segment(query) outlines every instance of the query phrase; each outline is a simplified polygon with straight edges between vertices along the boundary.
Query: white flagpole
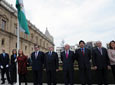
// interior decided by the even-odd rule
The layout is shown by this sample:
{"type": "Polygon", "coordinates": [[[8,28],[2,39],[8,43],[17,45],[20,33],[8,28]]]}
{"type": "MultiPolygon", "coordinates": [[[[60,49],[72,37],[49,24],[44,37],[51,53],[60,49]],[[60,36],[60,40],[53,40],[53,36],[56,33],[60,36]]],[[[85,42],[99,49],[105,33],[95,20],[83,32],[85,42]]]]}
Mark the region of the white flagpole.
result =
{"type": "MultiPolygon", "coordinates": [[[[17,28],[17,57],[18,55],[18,51],[20,48],[20,28],[18,20],[17,19],[17,23],[18,21],[17,26],[18,24],[17,28]]],[[[17,71],[17,80],[16,85],[19,85],[19,81],[18,68],[18,61],[17,63],[17,67],[16,65],[17,69],[16,67],[17,71]]]]}

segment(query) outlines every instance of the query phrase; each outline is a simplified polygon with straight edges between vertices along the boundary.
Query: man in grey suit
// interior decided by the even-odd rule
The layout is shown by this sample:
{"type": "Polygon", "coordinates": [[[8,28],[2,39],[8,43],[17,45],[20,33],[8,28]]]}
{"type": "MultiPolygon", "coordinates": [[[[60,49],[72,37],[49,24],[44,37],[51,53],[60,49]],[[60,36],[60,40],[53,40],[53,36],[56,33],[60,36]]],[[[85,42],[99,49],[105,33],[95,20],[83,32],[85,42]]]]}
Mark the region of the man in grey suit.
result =
{"type": "Polygon", "coordinates": [[[65,45],[65,49],[61,54],[61,58],[63,65],[64,77],[64,81],[65,85],[69,85],[67,84],[73,85],[73,79],[74,65],[74,52],[70,50],[70,46],[67,44],[65,45]]]}
{"type": "Polygon", "coordinates": [[[107,69],[111,67],[109,65],[109,61],[108,54],[106,48],[102,47],[102,43],[99,41],[96,42],[97,47],[93,49],[92,54],[93,55],[92,59],[94,68],[97,72],[98,80],[98,84],[100,85],[104,84],[107,85],[107,69]]]}

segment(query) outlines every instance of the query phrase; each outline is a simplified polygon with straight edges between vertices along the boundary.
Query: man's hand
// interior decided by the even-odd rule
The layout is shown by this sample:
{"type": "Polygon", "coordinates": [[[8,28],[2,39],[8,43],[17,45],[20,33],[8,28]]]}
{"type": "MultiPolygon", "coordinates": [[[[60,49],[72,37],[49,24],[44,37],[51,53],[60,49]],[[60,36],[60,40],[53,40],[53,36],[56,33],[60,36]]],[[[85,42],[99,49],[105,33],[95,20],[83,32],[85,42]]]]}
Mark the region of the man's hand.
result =
{"type": "Polygon", "coordinates": [[[10,65],[6,65],[6,68],[10,67],[8,66],[10,65]]]}
{"type": "Polygon", "coordinates": [[[2,64],[1,66],[0,66],[2,70],[3,68],[2,64]]]}
{"type": "Polygon", "coordinates": [[[56,69],[56,72],[60,71],[58,70],[60,69],[56,69]]]}
{"type": "Polygon", "coordinates": [[[93,70],[97,70],[97,66],[92,67],[95,69],[93,70]]]}
{"type": "Polygon", "coordinates": [[[17,59],[13,60],[16,62],[17,62],[17,59]]]}
{"type": "Polygon", "coordinates": [[[42,69],[45,71],[46,71],[46,69],[42,69]]]}
{"type": "Polygon", "coordinates": [[[109,71],[111,69],[112,68],[108,65],[107,67],[109,71]]]}

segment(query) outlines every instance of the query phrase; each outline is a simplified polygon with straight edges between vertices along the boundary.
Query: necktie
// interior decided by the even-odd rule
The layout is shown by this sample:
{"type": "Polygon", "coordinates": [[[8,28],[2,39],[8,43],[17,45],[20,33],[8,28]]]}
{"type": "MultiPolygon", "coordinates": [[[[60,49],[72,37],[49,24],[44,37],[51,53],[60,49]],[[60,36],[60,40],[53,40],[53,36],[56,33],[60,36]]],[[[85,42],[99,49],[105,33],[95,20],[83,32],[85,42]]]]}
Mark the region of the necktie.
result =
{"type": "Polygon", "coordinates": [[[37,59],[38,54],[39,53],[35,52],[35,58],[37,59]]]}
{"type": "Polygon", "coordinates": [[[52,53],[50,50],[50,55],[51,57],[52,53]]]}
{"type": "Polygon", "coordinates": [[[100,47],[99,50],[102,56],[102,49],[100,47]]]}
{"type": "Polygon", "coordinates": [[[66,52],[66,59],[68,59],[68,52],[66,52]]]}
{"type": "Polygon", "coordinates": [[[82,53],[84,56],[84,51],[82,47],[82,53]]]}
{"type": "Polygon", "coordinates": [[[53,55],[52,54],[51,50],[50,52],[49,50],[49,56],[53,55]]]}
{"type": "Polygon", "coordinates": [[[48,58],[50,61],[51,57],[52,54],[50,50],[49,52],[48,56],[49,54],[48,58]]]}

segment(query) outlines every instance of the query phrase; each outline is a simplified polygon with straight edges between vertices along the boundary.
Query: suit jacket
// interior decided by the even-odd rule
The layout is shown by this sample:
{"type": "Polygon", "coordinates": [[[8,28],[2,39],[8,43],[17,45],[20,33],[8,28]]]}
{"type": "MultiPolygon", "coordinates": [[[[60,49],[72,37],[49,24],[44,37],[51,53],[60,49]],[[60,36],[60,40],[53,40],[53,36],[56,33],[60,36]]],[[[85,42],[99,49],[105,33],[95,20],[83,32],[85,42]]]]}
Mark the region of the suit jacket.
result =
{"type": "Polygon", "coordinates": [[[74,58],[75,60],[74,52],[69,50],[68,58],[66,58],[66,56],[65,51],[61,52],[61,60],[63,64],[63,70],[65,71],[69,71],[67,70],[72,71],[74,70],[73,64],[74,66],[74,58]]]}
{"type": "Polygon", "coordinates": [[[11,61],[10,70],[15,71],[16,71],[16,64],[15,59],[17,58],[17,54],[15,58],[14,55],[14,53],[12,56],[11,54],[11,61]]]}
{"type": "MultiPolygon", "coordinates": [[[[11,54],[11,65],[16,65],[15,59],[17,58],[14,57],[14,53],[12,56],[11,54]]],[[[17,56],[17,55],[16,54],[16,56],[17,56]]]]}
{"type": "Polygon", "coordinates": [[[54,70],[58,69],[59,64],[58,61],[58,56],[56,52],[52,52],[51,56],[48,51],[45,55],[45,59],[44,57],[45,61],[45,67],[47,71],[50,70],[56,71],[54,70]]]}
{"type": "Polygon", "coordinates": [[[9,64],[9,54],[5,53],[5,57],[4,58],[3,54],[4,53],[0,54],[0,65],[2,65],[5,69],[7,64],[8,66],[9,64]]]}
{"type": "Polygon", "coordinates": [[[91,57],[91,51],[89,49],[85,48],[85,50],[84,54],[82,53],[81,48],[79,50],[78,48],[75,52],[77,62],[78,60],[79,69],[90,69],[91,67],[90,61],[91,57]]]}
{"type": "Polygon", "coordinates": [[[32,70],[39,70],[39,71],[43,69],[44,59],[44,53],[40,51],[39,52],[36,60],[35,53],[34,51],[31,55],[32,66],[32,70]]]}
{"type": "Polygon", "coordinates": [[[94,57],[92,57],[93,65],[98,67],[98,69],[105,68],[107,68],[107,65],[109,65],[109,61],[108,54],[106,48],[102,47],[102,56],[99,50],[97,49],[99,48],[94,48],[92,52],[92,56],[94,57]]]}

